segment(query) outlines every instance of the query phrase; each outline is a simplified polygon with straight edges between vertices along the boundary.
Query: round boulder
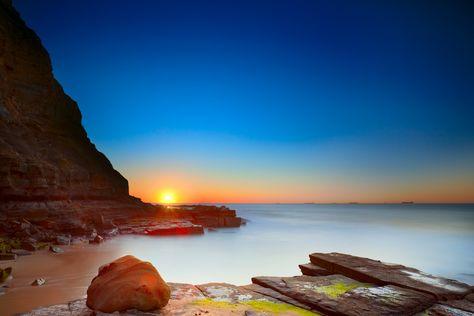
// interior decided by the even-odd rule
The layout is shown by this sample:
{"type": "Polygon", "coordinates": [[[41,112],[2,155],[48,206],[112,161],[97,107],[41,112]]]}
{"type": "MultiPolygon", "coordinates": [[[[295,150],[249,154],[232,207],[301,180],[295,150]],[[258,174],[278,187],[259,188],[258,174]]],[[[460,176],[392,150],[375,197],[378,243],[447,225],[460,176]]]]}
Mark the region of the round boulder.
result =
{"type": "Polygon", "coordinates": [[[170,288],[161,277],[159,273],[151,263],[142,261],[129,254],[100,267],[98,275],[93,279],[87,291],[87,306],[94,310],[109,313],[131,309],[136,309],[142,311],[149,311],[158,309],[163,307],[168,303],[170,296],[170,288]]]}

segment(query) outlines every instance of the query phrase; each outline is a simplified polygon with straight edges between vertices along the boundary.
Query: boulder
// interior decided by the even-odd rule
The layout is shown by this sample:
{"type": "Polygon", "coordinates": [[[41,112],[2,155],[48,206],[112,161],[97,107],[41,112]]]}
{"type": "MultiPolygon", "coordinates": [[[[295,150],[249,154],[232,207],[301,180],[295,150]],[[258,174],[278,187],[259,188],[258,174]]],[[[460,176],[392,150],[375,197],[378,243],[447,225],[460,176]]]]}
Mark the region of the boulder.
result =
{"type": "Polygon", "coordinates": [[[159,273],[151,263],[142,261],[130,255],[127,255],[100,267],[98,275],[93,279],[87,291],[87,306],[92,309],[110,313],[117,311],[122,311],[130,309],[136,309],[142,311],[150,311],[164,307],[168,302],[170,298],[170,288],[161,277],[159,273]]]}

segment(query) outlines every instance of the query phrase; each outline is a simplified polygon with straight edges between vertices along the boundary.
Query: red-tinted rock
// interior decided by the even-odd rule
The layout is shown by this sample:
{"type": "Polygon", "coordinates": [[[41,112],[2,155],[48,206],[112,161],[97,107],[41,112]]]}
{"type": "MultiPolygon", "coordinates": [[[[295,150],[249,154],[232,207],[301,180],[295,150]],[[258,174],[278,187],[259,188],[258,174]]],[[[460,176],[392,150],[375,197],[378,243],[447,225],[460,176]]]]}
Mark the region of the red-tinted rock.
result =
{"type": "Polygon", "coordinates": [[[338,273],[363,282],[368,282],[380,285],[394,285],[405,288],[412,289],[434,295],[439,299],[455,299],[462,298],[471,292],[470,286],[466,284],[453,280],[430,275],[413,268],[407,267],[402,265],[388,264],[380,261],[338,253],[315,253],[310,255],[311,262],[333,273],[338,273]]]}
{"type": "Polygon", "coordinates": [[[170,288],[163,280],[158,272],[150,263],[142,261],[132,256],[125,256],[99,268],[99,273],[93,280],[87,291],[87,306],[92,309],[110,313],[116,311],[122,311],[130,309],[137,309],[143,311],[148,311],[158,309],[165,306],[170,298],[170,288]]]}

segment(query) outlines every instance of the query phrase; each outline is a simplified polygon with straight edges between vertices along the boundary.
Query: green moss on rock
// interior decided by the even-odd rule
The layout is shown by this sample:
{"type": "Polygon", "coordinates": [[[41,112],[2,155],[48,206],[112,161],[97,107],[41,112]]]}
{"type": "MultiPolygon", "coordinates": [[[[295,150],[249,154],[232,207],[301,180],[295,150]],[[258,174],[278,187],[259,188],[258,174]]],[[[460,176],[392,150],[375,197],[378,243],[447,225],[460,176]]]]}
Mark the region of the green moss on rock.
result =
{"type": "Polygon", "coordinates": [[[275,315],[288,314],[292,314],[300,316],[313,316],[318,314],[312,312],[289,304],[283,303],[278,303],[265,300],[254,300],[242,301],[238,303],[234,303],[225,301],[219,301],[208,298],[197,300],[193,303],[195,304],[204,307],[222,309],[236,310],[244,308],[249,308],[253,310],[253,311],[270,313],[275,315]]]}
{"type": "Polygon", "coordinates": [[[11,252],[12,249],[19,249],[21,246],[21,242],[17,239],[4,238],[0,238],[0,253],[6,253],[11,252]]]}
{"type": "Polygon", "coordinates": [[[314,289],[316,292],[324,294],[331,298],[335,299],[347,292],[360,287],[370,287],[371,285],[369,284],[356,282],[352,283],[336,282],[336,283],[324,286],[315,287],[314,289]]]}

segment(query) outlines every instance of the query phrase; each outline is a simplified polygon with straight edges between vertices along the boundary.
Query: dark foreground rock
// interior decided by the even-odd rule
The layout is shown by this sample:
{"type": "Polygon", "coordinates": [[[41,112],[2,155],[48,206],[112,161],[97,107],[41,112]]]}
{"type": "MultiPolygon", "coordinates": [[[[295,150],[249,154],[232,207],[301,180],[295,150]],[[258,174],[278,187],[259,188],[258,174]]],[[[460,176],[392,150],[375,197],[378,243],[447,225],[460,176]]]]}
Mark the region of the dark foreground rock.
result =
{"type": "Polygon", "coordinates": [[[99,273],[93,280],[87,291],[87,306],[92,309],[110,313],[117,311],[121,311],[131,309],[136,309],[142,311],[147,311],[159,309],[165,306],[168,302],[170,298],[170,288],[163,280],[157,270],[148,262],[144,262],[132,256],[128,255],[120,258],[99,268],[99,273]]]}
{"type": "MultiPolygon", "coordinates": [[[[210,283],[198,285],[168,283],[171,289],[170,302],[162,308],[144,313],[137,310],[122,311],[120,315],[225,315],[243,315],[247,316],[258,315],[334,315],[343,316],[387,315],[447,316],[462,316],[473,315],[472,306],[474,295],[471,291],[461,299],[444,301],[435,295],[426,292],[424,287],[419,290],[389,284],[387,285],[360,281],[340,274],[333,274],[321,276],[269,277],[252,277],[253,284],[239,286],[223,283],[210,283]]],[[[74,315],[78,316],[95,315],[107,315],[87,308],[85,299],[38,309],[23,315],[74,315]]],[[[370,264],[364,269],[364,265],[359,265],[359,269],[370,275],[370,264]]],[[[361,263],[370,259],[354,257],[356,262],[361,263]]],[[[387,268],[400,265],[391,265],[379,263],[387,268]]]]}
{"type": "Polygon", "coordinates": [[[287,278],[267,277],[258,277],[252,278],[252,282],[260,285],[269,288],[309,306],[313,309],[329,315],[360,315],[362,310],[365,315],[408,315],[413,312],[420,312],[432,305],[435,301],[434,297],[426,294],[393,286],[378,287],[372,284],[362,283],[340,275],[318,276],[303,276],[287,278]]]}
{"type": "Polygon", "coordinates": [[[392,285],[424,292],[434,295],[439,299],[445,300],[462,298],[471,292],[471,286],[457,281],[430,275],[416,269],[396,264],[387,264],[380,261],[343,254],[337,253],[312,253],[310,257],[311,262],[333,273],[338,273],[357,280],[381,285],[392,285]]]}

